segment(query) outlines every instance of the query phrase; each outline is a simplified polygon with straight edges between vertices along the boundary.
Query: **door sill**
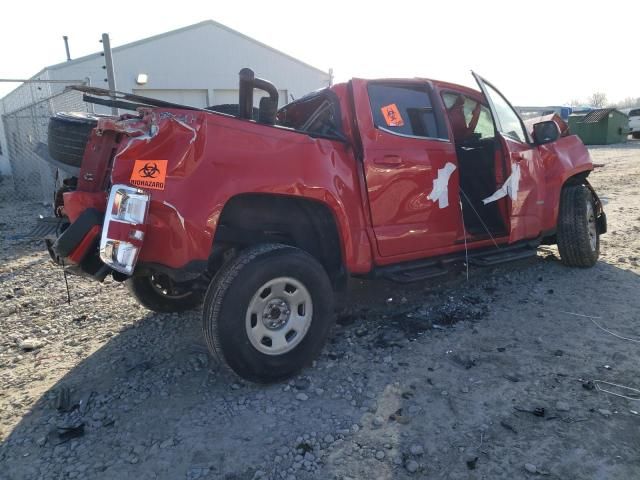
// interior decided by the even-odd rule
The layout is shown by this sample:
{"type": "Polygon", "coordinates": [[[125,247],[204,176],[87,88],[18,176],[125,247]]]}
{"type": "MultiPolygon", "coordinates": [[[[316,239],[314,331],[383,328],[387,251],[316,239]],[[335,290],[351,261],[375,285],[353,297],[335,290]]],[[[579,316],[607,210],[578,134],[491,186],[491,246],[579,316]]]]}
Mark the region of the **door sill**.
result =
{"type": "MultiPolygon", "coordinates": [[[[491,235],[487,234],[479,234],[467,235],[466,242],[468,245],[477,242],[481,241],[490,240],[491,238],[495,239],[498,243],[502,240],[508,239],[508,232],[500,232],[498,233],[492,233],[491,235]]],[[[463,236],[463,238],[457,239],[453,244],[464,244],[465,240],[463,236]]]]}

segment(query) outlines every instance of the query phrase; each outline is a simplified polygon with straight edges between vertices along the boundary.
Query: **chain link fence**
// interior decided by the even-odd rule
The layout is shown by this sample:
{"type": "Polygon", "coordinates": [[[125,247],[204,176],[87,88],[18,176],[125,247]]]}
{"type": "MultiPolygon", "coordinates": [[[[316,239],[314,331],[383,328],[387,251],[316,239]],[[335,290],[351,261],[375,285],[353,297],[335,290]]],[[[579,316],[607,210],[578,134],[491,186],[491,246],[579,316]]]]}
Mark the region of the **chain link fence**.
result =
{"type": "Polygon", "coordinates": [[[82,99],[82,93],[72,90],[65,91],[66,87],[73,84],[81,84],[85,82],[39,81],[26,82],[20,85],[2,100],[2,123],[0,127],[3,131],[5,151],[3,151],[4,169],[5,175],[1,177],[0,195],[3,201],[17,200],[39,202],[46,204],[51,203],[58,183],[67,175],[46,161],[48,128],[49,118],[56,113],[64,111],[85,112],[91,109],[82,99]]]}

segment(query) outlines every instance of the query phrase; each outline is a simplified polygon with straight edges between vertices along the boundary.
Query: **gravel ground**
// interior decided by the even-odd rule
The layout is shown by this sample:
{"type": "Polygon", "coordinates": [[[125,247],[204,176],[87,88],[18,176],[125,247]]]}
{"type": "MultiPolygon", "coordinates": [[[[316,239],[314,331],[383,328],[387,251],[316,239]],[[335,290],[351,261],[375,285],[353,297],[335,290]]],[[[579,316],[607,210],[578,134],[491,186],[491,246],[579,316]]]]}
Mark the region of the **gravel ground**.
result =
{"type": "Polygon", "coordinates": [[[242,383],[211,363],[200,334],[200,312],[178,315],[154,314],[135,304],[122,285],[108,280],[101,284],[69,277],[72,304],[68,305],[62,271],[51,264],[39,244],[20,241],[16,236],[28,230],[31,217],[47,210],[37,205],[0,203],[0,479],[72,478],[341,479],[467,478],[640,479],[640,402],[602,391],[640,397],[636,392],[596,381],[638,388],[640,285],[640,141],[590,150],[599,167],[589,178],[608,203],[609,233],[602,238],[602,258],[593,269],[567,269],[560,264],[555,247],[544,247],[534,259],[491,269],[471,269],[469,282],[462,276],[405,287],[381,282],[354,282],[350,304],[339,317],[330,341],[315,364],[289,383],[264,387],[242,383]],[[598,325],[627,339],[605,332],[598,325]]]}

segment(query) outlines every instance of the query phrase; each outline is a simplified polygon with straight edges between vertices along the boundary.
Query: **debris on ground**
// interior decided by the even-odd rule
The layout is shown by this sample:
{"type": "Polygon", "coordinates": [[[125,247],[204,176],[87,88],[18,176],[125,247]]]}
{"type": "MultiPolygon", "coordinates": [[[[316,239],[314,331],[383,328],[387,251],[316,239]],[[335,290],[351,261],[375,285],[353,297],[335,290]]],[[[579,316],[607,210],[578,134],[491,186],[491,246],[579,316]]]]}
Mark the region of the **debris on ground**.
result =
{"type": "Polygon", "coordinates": [[[50,263],[40,244],[21,239],[32,215],[49,215],[44,206],[8,201],[0,188],[0,447],[0,465],[15,478],[145,478],[311,480],[362,478],[400,480],[419,478],[541,478],[551,472],[550,478],[640,478],[637,451],[639,405],[636,399],[638,344],[606,333],[587,318],[561,312],[604,317],[597,324],[623,338],[639,339],[640,283],[640,141],[626,145],[590,149],[595,160],[607,166],[590,174],[589,181],[608,198],[609,233],[601,238],[601,260],[592,269],[568,269],[559,262],[555,246],[541,246],[537,257],[504,266],[469,269],[469,282],[463,275],[410,285],[354,279],[348,302],[318,360],[284,384],[263,386],[237,380],[208,357],[202,340],[200,311],[161,315],[142,308],[129,296],[126,286],[107,278],[102,284],[68,277],[72,305],[67,305],[63,273],[50,263]],[[602,389],[619,393],[630,398],[605,393],[602,389]]]}

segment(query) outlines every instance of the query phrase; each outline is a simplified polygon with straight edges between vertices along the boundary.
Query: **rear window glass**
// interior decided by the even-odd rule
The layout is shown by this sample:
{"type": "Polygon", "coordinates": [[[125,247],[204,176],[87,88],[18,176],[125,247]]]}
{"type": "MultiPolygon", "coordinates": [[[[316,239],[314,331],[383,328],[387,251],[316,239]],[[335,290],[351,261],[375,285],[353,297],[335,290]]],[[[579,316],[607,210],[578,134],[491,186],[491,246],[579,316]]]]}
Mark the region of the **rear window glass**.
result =
{"type": "Polygon", "coordinates": [[[319,94],[307,98],[303,98],[284,107],[277,113],[277,124],[283,126],[291,128],[299,131],[322,136],[343,138],[338,108],[328,95],[324,94],[319,94]]]}
{"type": "Polygon", "coordinates": [[[381,128],[392,133],[422,137],[447,139],[446,132],[435,114],[429,94],[425,87],[406,85],[394,85],[370,83],[368,89],[373,118],[376,127],[381,128]]]}
{"type": "Polygon", "coordinates": [[[640,109],[633,109],[635,110],[631,110],[628,115],[629,117],[634,116],[640,116],[640,109]]]}

